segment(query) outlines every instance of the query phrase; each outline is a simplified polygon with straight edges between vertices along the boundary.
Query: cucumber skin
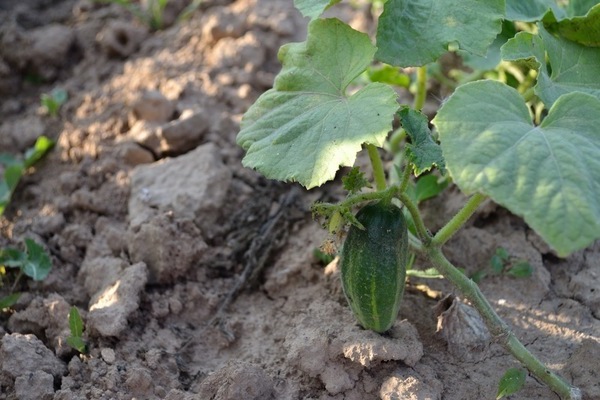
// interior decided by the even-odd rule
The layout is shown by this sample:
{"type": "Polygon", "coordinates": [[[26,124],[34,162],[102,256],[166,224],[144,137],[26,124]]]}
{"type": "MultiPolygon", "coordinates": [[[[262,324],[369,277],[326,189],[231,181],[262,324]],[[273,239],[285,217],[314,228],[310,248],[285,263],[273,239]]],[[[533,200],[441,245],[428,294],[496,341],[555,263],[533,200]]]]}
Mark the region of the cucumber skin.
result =
{"type": "Polygon", "coordinates": [[[391,203],[378,202],[364,207],[357,213],[356,217],[366,230],[351,226],[341,252],[340,262],[343,291],[356,318],[364,328],[381,333],[387,331],[393,324],[397,317],[404,289],[408,256],[408,237],[407,226],[402,211],[391,203]]]}

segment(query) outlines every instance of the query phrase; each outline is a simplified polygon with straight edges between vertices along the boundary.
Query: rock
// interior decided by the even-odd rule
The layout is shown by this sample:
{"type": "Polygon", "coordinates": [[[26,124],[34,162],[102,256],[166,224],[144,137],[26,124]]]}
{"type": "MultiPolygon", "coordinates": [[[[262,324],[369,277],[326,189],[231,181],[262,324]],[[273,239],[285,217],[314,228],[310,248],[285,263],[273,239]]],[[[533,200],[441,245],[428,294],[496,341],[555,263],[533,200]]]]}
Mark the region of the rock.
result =
{"type": "Polygon", "coordinates": [[[173,102],[166,98],[161,92],[151,90],[145,92],[137,99],[132,103],[132,110],[134,118],[151,122],[164,123],[169,121],[173,115],[175,108],[173,102]]]}
{"type": "Polygon", "coordinates": [[[186,110],[181,113],[179,118],[161,127],[158,132],[161,142],[160,149],[161,153],[180,154],[189,151],[198,145],[204,134],[208,129],[210,125],[208,117],[201,111],[186,110]]]}
{"type": "Polygon", "coordinates": [[[182,156],[162,161],[149,165],[138,166],[131,172],[131,192],[129,202],[129,210],[130,226],[134,228],[148,221],[155,215],[166,212],[172,212],[175,219],[191,219],[205,232],[213,231],[221,206],[224,201],[232,179],[232,173],[222,162],[219,156],[217,147],[210,142],[182,156]]]}
{"type": "Polygon", "coordinates": [[[385,400],[395,400],[399,399],[408,400],[419,400],[423,399],[438,400],[442,400],[443,383],[437,379],[435,371],[430,367],[420,364],[413,368],[403,368],[398,370],[384,380],[379,392],[380,399],[385,400]]]}
{"type": "Polygon", "coordinates": [[[110,20],[105,28],[97,35],[97,41],[108,55],[112,57],[121,57],[125,58],[135,52],[148,33],[146,29],[132,24],[123,20],[110,20]]]}
{"type": "Polygon", "coordinates": [[[73,30],[69,27],[58,24],[49,24],[32,30],[29,34],[32,45],[29,49],[28,58],[35,71],[45,79],[50,80],[56,77],[58,68],[64,65],[68,59],[67,55],[75,37],[73,30]]]}
{"type": "Polygon", "coordinates": [[[88,331],[104,336],[118,336],[127,326],[127,318],[135,311],[139,308],[140,298],[140,294],[144,287],[147,281],[148,270],[144,263],[137,263],[128,267],[119,275],[115,281],[105,287],[94,295],[90,302],[87,324],[88,331]]]}
{"type": "Polygon", "coordinates": [[[211,374],[200,384],[198,395],[198,399],[229,400],[236,400],[240,399],[249,400],[265,400],[274,399],[274,385],[272,379],[259,367],[252,364],[240,362],[233,362],[211,374]]]}
{"type": "MultiPolygon", "coordinates": [[[[128,245],[129,253],[133,262],[144,262],[149,268],[149,283],[172,283],[177,278],[184,276],[192,266],[196,264],[202,252],[208,247],[202,239],[200,233],[196,227],[196,232],[188,232],[180,227],[178,223],[165,214],[153,218],[140,226],[131,230],[128,245]]],[[[186,230],[193,229],[193,225],[186,230]]]]}
{"type": "Polygon", "coordinates": [[[20,400],[52,400],[54,397],[54,379],[51,374],[41,371],[36,371],[26,375],[22,375],[16,378],[15,383],[15,391],[16,397],[20,400]]]}
{"type": "Polygon", "coordinates": [[[122,259],[115,257],[97,257],[99,258],[85,259],[79,272],[79,277],[82,281],[88,295],[92,296],[101,290],[113,284],[129,265],[127,262],[122,259]]]}
{"type": "Polygon", "coordinates": [[[149,164],[154,162],[155,160],[153,153],[145,148],[133,142],[124,142],[119,145],[118,153],[125,163],[131,166],[135,166],[143,164],[149,164]]]}
{"type": "Polygon", "coordinates": [[[71,305],[67,303],[63,297],[57,294],[52,294],[44,299],[38,297],[31,302],[26,309],[15,313],[10,317],[8,325],[11,331],[16,332],[26,332],[35,334],[37,336],[46,337],[57,356],[62,356],[71,352],[70,348],[66,343],[66,339],[70,334],[68,323],[68,316],[71,305]]]}
{"type": "Polygon", "coordinates": [[[2,372],[12,378],[16,378],[20,376],[28,376],[37,372],[43,372],[52,375],[55,379],[67,373],[65,364],[56,357],[38,338],[31,334],[25,335],[17,333],[5,335],[2,339],[2,346],[0,350],[0,364],[2,367],[2,372]]]}

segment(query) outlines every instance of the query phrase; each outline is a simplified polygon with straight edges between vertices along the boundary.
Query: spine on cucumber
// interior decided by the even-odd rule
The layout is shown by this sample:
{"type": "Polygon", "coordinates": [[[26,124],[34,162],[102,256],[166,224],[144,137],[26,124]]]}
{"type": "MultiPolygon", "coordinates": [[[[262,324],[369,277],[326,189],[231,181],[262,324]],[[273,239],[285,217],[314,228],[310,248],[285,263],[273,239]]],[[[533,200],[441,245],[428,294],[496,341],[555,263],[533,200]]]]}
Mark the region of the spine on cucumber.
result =
{"type": "Polygon", "coordinates": [[[397,317],[403,293],[408,259],[408,237],[407,226],[402,211],[388,200],[364,206],[356,215],[357,220],[364,226],[364,230],[351,226],[342,249],[340,262],[343,289],[350,306],[356,318],[363,327],[378,332],[385,332],[392,326],[397,317]]]}

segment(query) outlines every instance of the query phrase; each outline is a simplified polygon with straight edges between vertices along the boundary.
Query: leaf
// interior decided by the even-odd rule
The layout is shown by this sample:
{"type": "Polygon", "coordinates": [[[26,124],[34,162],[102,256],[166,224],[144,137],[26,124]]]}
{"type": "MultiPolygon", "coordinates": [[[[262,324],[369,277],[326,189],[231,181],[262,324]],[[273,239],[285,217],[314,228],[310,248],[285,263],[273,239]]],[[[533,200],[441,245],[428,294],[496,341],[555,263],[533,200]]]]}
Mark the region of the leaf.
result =
{"type": "Polygon", "coordinates": [[[571,92],[583,92],[591,94],[600,99],[600,61],[600,48],[594,48],[583,46],[565,39],[554,37],[539,25],[539,36],[523,32],[519,33],[502,47],[502,59],[510,61],[533,57],[538,65],[538,82],[535,87],[535,92],[548,108],[562,95],[571,92]],[[549,75],[545,52],[547,53],[551,71],[549,75]]]}
{"type": "Polygon", "coordinates": [[[0,299],[0,310],[3,310],[9,308],[15,304],[16,304],[21,295],[21,293],[14,293],[0,299]]]}
{"type": "Polygon", "coordinates": [[[460,189],[467,194],[479,192],[487,195],[516,214],[523,216],[526,222],[544,238],[562,257],[588,245],[600,236],[600,157],[600,100],[585,93],[570,93],[559,98],[550,110],[548,115],[538,127],[533,126],[527,106],[517,91],[499,82],[491,81],[478,81],[460,86],[441,108],[434,121],[439,133],[441,144],[449,172],[460,189]]]}
{"type": "Polygon", "coordinates": [[[12,268],[21,268],[27,260],[27,254],[17,249],[7,248],[0,251],[0,265],[12,268]]]}
{"type": "Polygon", "coordinates": [[[342,177],[342,183],[345,190],[352,194],[361,191],[365,187],[369,187],[369,183],[368,181],[358,167],[353,167],[348,174],[342,177]]]}
{"type": "Polygon", "coordinates": [[[501,61],[501,47],[510,39],[515,36],[516,32],[514,24],[510,21],[503,21],[502,26],[502,31],[497,36],[487,50],[486,54],[483,56],[471,53],[461,50],[457,51],[462,58],[464,63],[472,69],[481,70],[490,70],[495,68],[501,61]]]}
{"type": "Polygon", "coordinates": [[[508,261],[509,257],[509,253],[508,252],[505,248],[501,247],[498,247],[496,250],[495,254],[499,256],[497,257],[501,257],[499,258],[504,261],[508,261]]]}
{"type": "Polygon", "coordinates": [[[6,153],[0,153],[0,164],[6,166],[17,165],[21,164],[21,161],[19,160],[14,156],[10,154],[6,153]]]}
{"type": "Polygon", "coordinates": [[[54,141],[50,139],[45,136],[40,136],[36,141],[35,145],[31,148],[26,151],[25,156],[25,168],[29,168],[36,163],[42,158],[51,150],[55,143],[54,141]]]}
{"type": "Polygon", "coordinates": [[[533,273],[533,267],[526,261],[522,260],[514,264],[506,273],[506,274],[515,278],[524,278],[531,277],[533,273]]]}
{"type": "Polygon", "coordinates": [[[431,170],[432,166],[437,166],[443,174],[445,171],[445,163],[440,146],[432,139],[431,132],[428,126],[428,120],[426,116],[415,110],[404,106],[399,113],[403,127],[411,139],[411,143],[407,145],[408,158],[413,163],[415,176],[418,176],[424,172],[431,170]]]}
{"type": "Polygon", "coordinates": [[[554,14],[550,12],[544,16],[543,21],[545,27],[549,32],[556,33],[569,40],[590,47],[600,47],[600,4],[595,6],[584,16],[575,17],[568,19],[557,20],[554,14]]]}
{"type": "Polygon", "coordinates": [[[572,17],[577,16],[582,16],[586,14],[595,5],[600,3],[598,0],[569,0],[567,7],[567,12],[568,16],[572,17]]]}
{"type": "Polygon", "coordinates": [[[449,47],[458,44],[462,50],[484,56],[489,46],[501,31],[501,23],[504,16],[504,0],[390,0],[385,3],[383,12],[379,19],[377,34],[377,59],[386,63],[403,67],[424,65],[437,60],[449,47]]]}
{"type": "Polygon", "coordinates": [[[348,86],[371,62],[375,49],[367,35],[356,31],[337,19],[318,19],[310,23],[307,42],[289,44],[282,47],[279,53],[283,68],[275,81],[274,88],[264,93],[244,115],[237,141],[247,152],[243,160],[243,166],[257,169],[268,178],[286,181],[296,181],[310,189],[334,178],[339,166],[352,166],[363,143],[382,146],[388,133],[392,127],[393,116],[398,107],[394,90],[383,84],[371,83],[348,97],[345,92],[348,86]]]}
{"type": "Polygon", "coordinates": [[[80,353],[86,353],[86,344],[84,340],[80,337],[68,336],[70,337],[67,337],[66,341],[68,345],[76,350],[80,353]]]}
{"type": "Polygon", "coordinates": [[[44,280],[50,271],[52,266],[50,258],[42,246],[33,241],[32,239],[26,238],[25,243],[27,250],[27,260],[23,267],[23,273],[36,281],[44,280]]]}
{"type": "Polygon", "coordinates": [[[406,74],[401,72],[399,68],[384,64],[384,65],[378,68],[368,68],[368,74],[370,81],[375,82],[379,82],[406,88],[410,87],[410,77],[406,74]]]}
{"type": "Polygon", "coordinates": [[[423,201],[436,196],[444,190],[448,185],[448,179],[440,178],[435,175],[431,174],[422,176],[418,179],[415,185],[415,191],[414,196],[417,203],[419,203],[423,201]]]}
{"type": "Polygon", "coordinates": [[[320,15],[327,9],[332,6],[340,2],[342,0],[294,0],[294,4],[297,9],[301,12],[303,16],[308,17],[311,19],[315,19],[320,15]]]}
{"type": "Polygon", "coordinates": [[[504,268],[504,263],[502,259],[501,259],[499,255],[495,254],[496,255],[493,255],[490,261],[490,264],[493,272],[497,274],[500,274],[504,268]]]}
{"type": "Polygon", "coordinates": [[[76,306],[72,306],[69,312],[69,326],[70,332],[72,337],[81,337],[83,333],[83,322],[76,306]]]}
{"type": "Polygon", "coordinates": [[[498,400],[504,397],[515,393],[521,389],[525,385],[526,374],[524,370],[519,368],[509,368],[505,373],[501,379],[499,383],[497,395],[495,400],[498,400]]]}
{"type": "Polygon", "coordinates": [[[506,0],[506,19],[513,21],[518,21],[531,22],[540,20],[548,10],[552,9],[556,14],[562,17],[566,15],[565,11],[557,5],[555,0],[529,0],[525,1],[521,0],[506,0]]]}

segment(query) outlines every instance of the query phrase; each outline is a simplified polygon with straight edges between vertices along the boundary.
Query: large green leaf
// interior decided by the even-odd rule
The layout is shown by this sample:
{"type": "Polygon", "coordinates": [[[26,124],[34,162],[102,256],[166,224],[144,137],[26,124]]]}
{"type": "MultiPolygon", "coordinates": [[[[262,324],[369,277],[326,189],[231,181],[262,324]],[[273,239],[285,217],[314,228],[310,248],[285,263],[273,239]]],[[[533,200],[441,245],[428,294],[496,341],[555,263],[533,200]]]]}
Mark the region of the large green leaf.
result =
{"type": "Polygon", "coordinates": [[[566,15],[565,11],[559,7],[555,0],[506,0],[506,19],[513,21],[537,21],[541,19],[547,11],[551,9],[560,17],[566,15]]]}
{"type": "Polygon", "coordinates": [[[340,166],[352,166],[363,142],[381,146],[392,127],[393,116],[398,107],[395,91],[383,84],[373,82],[351,95],[346,94],[347,87],[371,62],[375,49],[367,35],[357,32],[337,19],[317,19],[310,24],[307,42],[284,45],[278,53],[284,67],[275,81],[274,88],[264,93],[247,112],[242,120],[237,142],[247,151],[242,163],[248,167],[255,168],[269,178],[287,181],[296,181],[308,188],[318,186],[333,178],[340,166]]]}
{"type": "Polygon", "coordinates": [[[555,103],[539,127],[533,125],[526,104],[517,91],[501,83],[493,81],[478,81],[459,87],[441,108],[434,121],[438,129],[447,168],[455,183],[467,194],[479,192],[487,195],[516,214],[523,216],[526,222],[534,229],[562,256],[587,246],[600,236],[600,119],[600,100],[588,94],[577,92],[561,96],[555,103]]]}
{"type": "Polygon", "coordinates": [[[585,16],[579,16],[567,19],[557,20],[556,16],[551,12],[547,13],[543,19],[544,26],[548,31],[559,34],[566,39],[579,43],[585,46],[596,47],[600,47],[600,3],[591,9],[585,16]]]}
{"type": "Polygon", "coordinates": [[[538,82],[534,91],[549,108],[561,95],[576,91],[588,93],[600,99],[600,48],[587,47],[562,38],[553,36],[540,25],[539,30],[539,36],[524,32],[519,33],[502,47],[502,59],[512,61],[527,58],[534,58],[538,64],[539,68],[538,82]],[[548,71],[545,53],[550,65],[551,75],[548,71]]]}
{"type": "Polygon", "coordinates": [[[294,0],[294,4],[299,11],[306,17],[308,17],[312,19],[316,18],[324,12],[328,8],[335,4],[340,2],[342,0],[294,0]]]}
{"type": "Polygon", "coordinates": [[[449,45],[457,44],[462,50],[482,56],[486,55],[487,49],[501,31],[501,23],[504,16],[504,0],[388,0],[380,17],[377,31],[378,59],[389,64],[405,67],[410,66],[421,66],[434,61],[448,50],[449,45]]]}
{"type": "Polygon", "coordinates": [[[600,4],[600,1],[596,0],[569,0],[566,10],[569,17],[578,16],[582,16],[586,14],[591,8],[597,4],[600,4]]]}

